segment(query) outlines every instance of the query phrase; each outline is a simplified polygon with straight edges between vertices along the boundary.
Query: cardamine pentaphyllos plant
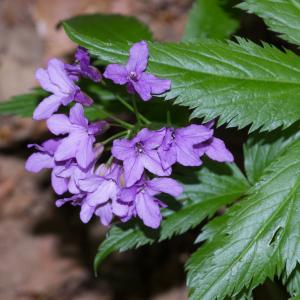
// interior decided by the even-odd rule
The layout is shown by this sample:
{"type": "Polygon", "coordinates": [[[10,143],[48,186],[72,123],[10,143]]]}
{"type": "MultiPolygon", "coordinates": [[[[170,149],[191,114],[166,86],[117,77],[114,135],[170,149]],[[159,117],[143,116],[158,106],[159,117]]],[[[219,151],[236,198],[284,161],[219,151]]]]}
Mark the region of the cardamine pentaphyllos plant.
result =
{"type": "MultiPolygon", "coordinates": [[[[176,162],[187,167],[199,166],[203,163],[200,158],[205,154],[209,157],[220,162],[233,161],[233,156],[226,148],[222,140],[213,137],[212,123],[201,125],[194,124],[181,128],[164,127],[158,130],[152,130],[144,128],[134,135],[138,123],[126,126],[115,136],[110,137],[101,144],[101,135],[109,127],[109,123],[103,120],[89,122],[85,116],[83,105],[90,106],[94,101],[75,84],[81,76],[86,77],[96,82],[100,81],[102,76],[96,68],[90,65],[90,58],[86,49],[79,47],[75,55],[76,60],[74,65],[66,64],[57,59],[51,59],[48,64],[47,69],[37,69],[36,78],[44,89],[52,94],[40,102],[33,114],[35,120],[47,119],[47,127],[56,137],[45,142],[41,145],[28,145],[36,147],[37,152],[30,156],[26,163],[26,169],[35,173],[45,168],[52,168],[52,185],[55,192],[60,195],[69,192],[71,196],[57,200],[55,205],[60,206],[67,202],[80,207],[80,219],[86,224],[94,215],[98,216],[103,225],[109,225],[115,215],[124,223],[136,216],[140,218],[146,226],[153,228],[159,228],[162,218],[160,209],[167,206],[155,196],[161,193],[165,193],[176,197],[182,193],[183,187],[175,180],[170,177],[172,173],[172,167],[176,162]],[[63,114],[55,114],[61,105],[68,105],[72,101],[78,102],[70,110],[69,115],[63,114]],[[102,155],[108,146],[112,151],[107,161],[102,160],[102,155]]],[[[146,41],[140,41],[131,47],[127,65],[113,64],[108,65],[103,75],[117,84],[126,84],[128,92],[132,94],[136,93],[145,101],[151,100],[153,94],[160,94],[171,89],[171,80],[162,79],[145,72],[148,62],[149,51],[146,41]]],[[[135,112],[138,120],[139,114],[136,108],[135,112]]]]}
{"type": "Polygon", "coordinates": [[[269,279],[281,281],[292,299],[300,299],[300,148],[299,131],[300,109],[300,63],[298,47],[300,43],[300,0],[246,0],[231,8],[232,0],[196,0],[191,10],[182,40],[176,43],[153,42],[149,29],[135,18],[112,15],[94,15],[78,16],[63,22],[65,32],[78,46],[73,65],[51,58],[46,69],[39,69],[35,75],[42,88],[34,89],[31,93],[14,97],[8,102],[0,105],[0,113],[32,116],[36,120],[45,120],[53,137],[40,145],[29,144],[36,151],[27,159],[26,168],[34,173],[46,168],[51,170],[52,185],[59,199],[55,202],[58,207],[68,202],[79,207],[81,220],[85,223],[94,217],[110,228],[95,257],[95,272],[106,257],[114,251],[123,251],[165,240],[194,228],[199,233],[194,242],[199,246],[186,263],[187,281],[191,300],[232,299],[253,299],[252,290],[269,279]],[[271,45],[265,41],[258,43],[251,42],[242,24],[238,36],[233,37],[245,15],[244,11],[260,16],[271,31],[277,32],[279,36],[269,33],[276,45],[271,45]],[[247,130],[247,142],[242,141],[236,136],[215,137],[214,127],[222,125],[247,130]],[[229,152],[223,140],[235,143],[229,152]]]}

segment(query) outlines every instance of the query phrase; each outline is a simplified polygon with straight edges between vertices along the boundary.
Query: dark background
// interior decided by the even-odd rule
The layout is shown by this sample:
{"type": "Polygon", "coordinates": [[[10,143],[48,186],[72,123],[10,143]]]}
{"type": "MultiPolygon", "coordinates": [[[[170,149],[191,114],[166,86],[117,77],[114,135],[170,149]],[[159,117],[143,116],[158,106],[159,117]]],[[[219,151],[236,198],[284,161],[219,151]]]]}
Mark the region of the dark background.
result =
{"type": "MultiPolygon", "coordinates": [[[[117,300],[128,299],[179,300],[187,299],[183,266],[190,253],[194,250],[193,241],[200,228],[182,236],[150,247],[111,256],[101,267],[99,278],[95,279],[92,272],[92,262],[98,245],[105,235],[106,231],[96,220],[92,224],[84,225],[80,223],[77,209],[71,207],[55,208],[54,203],[55,197],[49,185],[49,172],[36,175],[25,173],[24,162],[29,153],[26,149],[27,142],[43,140],[46,131],[44,123],[15,117],[0,117],[0,300],[70,300],[117,300]]],[[[35,85],[34,72],[37,67],[43,66],[50,57],[65,57],[73,51],[75,46],[56,25],[61,20],[77,14],[96,12],[111,13],[120,13],[135,16],[149,25],[157,40],[179,40],[182,34],[192,0],[26,0],[0,0],[0,101],[4,101],[13,95],[26,92],[35,85]]],[[[256,41],[263,40],[274,43],[280,47],[284,44],[273,34],[267,31],[262,21],[255,17],[243,14],[239,16],[242,24],[238,34],[256,41]]],[[[287,299],[283,288],[278,284],[267,283],[255,291],[255,299],[287,299]]],[[[239,147],[246,132],[237,133],[232,128],[226,135],[232,148],[239,147]]]]}

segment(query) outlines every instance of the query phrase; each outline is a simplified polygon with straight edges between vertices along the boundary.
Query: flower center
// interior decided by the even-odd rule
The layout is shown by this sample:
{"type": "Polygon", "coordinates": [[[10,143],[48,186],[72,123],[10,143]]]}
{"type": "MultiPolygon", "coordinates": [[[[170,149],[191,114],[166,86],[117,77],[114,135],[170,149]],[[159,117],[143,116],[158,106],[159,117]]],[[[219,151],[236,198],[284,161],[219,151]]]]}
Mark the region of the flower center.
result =
{"type": "Polygon", "coordinates": [[[138,77],[137,79],[138,76],[136,72],[132,71],[129,73],[129,78],[134,81],[137,81],[138,77]]]}
{"type": "Polygon", "coordinates": [[[143,144],[140,142],[136,143],[135,146],[136,152],[140,154],[143,153],[144,149],[143,151],[143,144]]]}

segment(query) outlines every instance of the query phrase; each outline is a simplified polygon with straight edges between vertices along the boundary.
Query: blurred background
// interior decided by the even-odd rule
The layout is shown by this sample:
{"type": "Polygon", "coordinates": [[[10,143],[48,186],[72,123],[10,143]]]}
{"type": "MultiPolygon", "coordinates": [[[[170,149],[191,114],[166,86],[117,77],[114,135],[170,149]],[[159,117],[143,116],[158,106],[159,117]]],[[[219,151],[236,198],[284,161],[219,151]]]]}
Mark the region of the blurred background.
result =
{"type": "MultiPolygon", "coordinates": [[[[193,242],[198,230],[154,246],[111,256],[102,266],[98,278],[93,277],[92,262],[98,246],[105,236],[106,230],[95,220],[92,224],[84,225],[80,223],[77,208],[65,207],[58,209],[54,206],[55,197],[49,185],[49,173],[45,172],[37,175],[26,173],[24,169],[24,163],[29,153],[25,148],[28,142],[44,140],[47,133],[44,123],[15,117],[0,117],[0,300],[103,300],[142,299],[165,300],[180,300],[187,299],[187,292],[185,286],[184,264],[189,255],[194,249],[193,242]]],[[[34,74],[36,68],[42,66],[52,57],[65,58],[74,51],[75,46],[58,26],[59,21],[78,14],[98,12],[107,13],[118,13],[136,16],[150,27],[156,39],[174,41],[179,40],[182,34],[192,0],[9,0],[0,0],[0,102],[14,95],[27,92],[36,85],[34,74]]],[[[244,15],[240,31],[250,38],[257,40],[262,39],[277,43],[277,38],[267,31],[261,20],[244,15]]],[[[287,299],[280,286],[267,283],[263,289],[258,289],[256,299],[287,299]]]]}

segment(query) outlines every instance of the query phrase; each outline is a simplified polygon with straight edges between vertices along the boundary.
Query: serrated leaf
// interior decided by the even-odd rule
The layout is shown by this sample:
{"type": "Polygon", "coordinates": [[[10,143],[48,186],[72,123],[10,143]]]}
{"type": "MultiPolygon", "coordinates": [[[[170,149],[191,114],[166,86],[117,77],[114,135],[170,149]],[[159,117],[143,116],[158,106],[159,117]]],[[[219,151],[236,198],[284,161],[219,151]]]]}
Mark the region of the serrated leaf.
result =
{"type": "MultiPolygon", "coordinates": [[[[300,58],[291,52],[283,52],[265,43],[263,47],[238,38],[238,43],[207,40],[195,43],[184,43],[170,44],[149,43],[150,49],[150,55],[148,71],[162,78],[168,78],[172,80],[172,89],[166,93],[166,99],[176,99],[175,103],[193,108],[192,117],[205,117],[205,120],[210,120],[219,116],[220,125],[227,122],[230,126],[244,127],[252,123],[251,131],[260,128],[264,130],[272,130],[281,126],[287,127],[300,118],[300,99],[298,95],[300,91],[300,58]]],[[[70,38],[81,45],[86,47],[93,53],[107,63],[126,63],[128,56],[128,51],[130,46],[126,43],[106,43],[71,27],[69,24],[65,24],[65,29],[70,38]]]]}
{"type": "Polygon", "coordinates": [[[255,184],[263,174],[264,170],[274,161],[287,146],[295,140],[299,138],[300,134],[299,125],[295,123],[295,126],[293,126],[284,131],[274,131],[272,135],[268,134],[260,135],[259,136],[255,135],[249,138],[247,142],[244,146],[244,157],[245,171],[248,179],[251,184],[255,184]]]}
{"type": "Polygon", "coordinates": [[[117,41],[126,41],[136,42],[140,40],[152,40],[152,35],[148,27],[137,19],[133,17],[118,15],[93,14],[91,15],[83,15],[71,18],[63,22],[76,31],[80,31],[82,34],[87,35],[92,37],[96,40],[100,40],[104,42],[117,41]]]}
{"type": "Polygon", "coordinates": [[[238,22],[230,17],[221,6],[221,0],[196,0],[192,8],[189,13],[189,17],[182,40],[186,41],[204,38],[225,39],[229,38],[232,33],[236,30],[238,26],[238,22]]]}
{"type": "Polygon", "coordinates": [[[238,5],[238,7],[249,12],[249,13],[253,13],[263,18],[265,22],[269,27],[273,31],[278,32],[282,38],[290,42],[295,44],[300,45],[300,0],[244,0],[244,2],[238,5]]]}
{"type": "Polygon", "coordinates": [[[227,296],[233,296],[241,291],[245,287],[251,289],[260,284],[268,277],[273,278],[276,274],[280,275],[284,269],[288,275],[292,272],[300,258],[299,244],[300,240],[300,141],[298,140],[288,146],[282,155],[277,158],[265,171],[259,182],[248,192],[248,196],[239,204],[232,207],[228,213],[222,229],[214,235],[212,239],[194,253],[188,263],[188,284],[191,289],[190,299],[223,299],[227,296]]]}
{"type": "Polygon", "coordinates": [[[297,266],[291,274],[286,279],[286,275],[283,281],[286,286],[288,292],[293,298],[291,299],[296,299],[300,297],[300,268],[298,264],[297,266]]]}
{"type": "Polygon", "coordinates": [[[205,218],[210,217],[221,207],[230,203],[239,198],[248,188],[248,184],[244,176],[235,165],[223,165],[211,163],[208,167],[203,168],[193,175],[185,176],[185,181],[190,179],[193,183],[184,185],[184,193],[181,200],[182,204],[181,208],[175,211],[168,210],[159,230],[160,231],[151,230],[141,226],[130,227],[114,226],[110,231],[106,239],[100,246],[94,262],[95,272],[100,264],[110,253],[117,251],[124,251],[157,241],[162,241],[176,234],[181,234],[201,223],[205,218]]]}
{"type": "MultiPolygon", "coordinates": [[[[236,200],[249,188],[249,184],[239,169],[235,164],[223,165],[217,165],[211,163],[207,165],[213,167],[204,167],[197,173],[197,181],[193,184],[191,178],[191,184],[184,184],[184,193],[183,197],[189,201],[183,205],[181,209],[166,217],[166,218],[162,223],[160,230],[160,236],[159,241],[169,238],[176,234],[181,234],[201,223],[206,218],[212,217],[218,209],[231,203],[236,200]]],[[[188,177],[186,175],[184,180],[188,181],[188,177]]]]}
{"type": "Polygon", "coordinates": [[[17,115],[23,117],[31,117],[34,110],[39,101],[44,98],[47,94],[47,93],[42,90],[42,89],[37,88],[32,91],[32,92],[25,94],[14,96],[12,97],[8,100],[0,103],[0,115],[17,115]]]}

